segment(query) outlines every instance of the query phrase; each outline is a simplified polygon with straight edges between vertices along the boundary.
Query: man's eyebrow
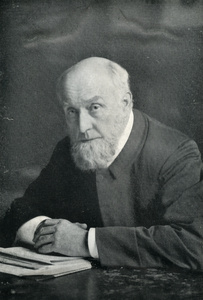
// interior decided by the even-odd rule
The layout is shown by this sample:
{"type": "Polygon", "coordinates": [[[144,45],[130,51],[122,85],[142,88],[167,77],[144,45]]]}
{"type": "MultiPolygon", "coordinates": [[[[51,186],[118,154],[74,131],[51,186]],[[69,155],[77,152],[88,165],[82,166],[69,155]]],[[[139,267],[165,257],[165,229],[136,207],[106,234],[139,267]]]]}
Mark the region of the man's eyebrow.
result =
{"type": "Polygon", "coordinates": [[[103,98],[100,96],[94,96],[94,97],[87,100],[85,101],[91,103],[98,100],[102,100],[103,102],[103,98]]]}
{"type": "MultiPolygon", "coordinates": [[[[83,100],[86,104],[90,104],[96,101],[100,100],[104,101],[102,97],[100,96],[96,96],[98,95],[95,96],[91,98],[86,100],[84,98],[83,100]]],[[[71,99],[70,102],[67,101],[62,104],[65,106],[71,107],[75,106],[71,104],[71,99]]]]}

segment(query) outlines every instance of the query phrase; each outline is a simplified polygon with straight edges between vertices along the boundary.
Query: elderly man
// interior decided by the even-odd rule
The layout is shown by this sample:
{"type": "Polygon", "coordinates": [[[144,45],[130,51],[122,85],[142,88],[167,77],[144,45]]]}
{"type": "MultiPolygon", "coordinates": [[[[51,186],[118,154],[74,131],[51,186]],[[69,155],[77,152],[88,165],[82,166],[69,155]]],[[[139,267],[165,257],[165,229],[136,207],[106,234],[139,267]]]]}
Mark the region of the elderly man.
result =
{"type": "Polygon", "coordinates": [[[83,60],[63,73],[58,82],[57,89],[59,98],[64,110],[69,136],[58,143],[49,163],[36,180],[28,188],[23,197],[14,201],[5,218],[4,227],[7,231],[8,238],[33,244],[39,253],[49,253],[54,252],[72,256],[96,257],[104,266],[162,267],[173,264],[183,267],[196,269],[203,268],[202,249],[202,224],[197,209],[189,214],[188,210],[194,210],[191,193],[184,192],[200,181],[201,159],[196,143],[183,134],[162,124],[137,110],[133,110],[133,102],[129,84],[128,73],[119,65],[106,59],[93,57],[83,60]]]}

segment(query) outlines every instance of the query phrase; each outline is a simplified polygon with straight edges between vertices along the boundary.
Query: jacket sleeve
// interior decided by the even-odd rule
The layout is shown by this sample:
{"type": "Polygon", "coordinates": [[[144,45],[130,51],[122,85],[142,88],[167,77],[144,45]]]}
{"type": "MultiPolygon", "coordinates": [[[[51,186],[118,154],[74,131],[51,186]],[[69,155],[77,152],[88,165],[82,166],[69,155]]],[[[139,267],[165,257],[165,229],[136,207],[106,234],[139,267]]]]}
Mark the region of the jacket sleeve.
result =
{"type": "Polygon", "coordinates": [[[60,163],[61,155],[60,156],[62,147],[60,141],[54,151],[50,160],[48,164],[41,172],[38,178],[34,182],[30,184],[22,198],[18,198],[13,201],[3,220],[3,236],[5,240],[5,247],[11,246],[15,238],[16,233],[20,226],[29,220],[33,218],[42,215],[50,216],[49,215],[51,211],[51,206],[52,200],[55,195],[55,188],[54,179],[55,170],[60,163]]]}
{"type": "Polygon", "coordinates": [[[148,228],[140,226],[138,227],[109,227],[96,229],[96,240],[101,264],[107,266],[155,267],[164,267],[174,265],[185,268],[194,269],[203,269],[203,181],[200,182],[201,160],[199,152],[193,142],[188,142],[178,148],[167,160],[162,167],[159,174],[161,203],[164,208],[161,218],[156,220],[155,225],[148,228]]]}

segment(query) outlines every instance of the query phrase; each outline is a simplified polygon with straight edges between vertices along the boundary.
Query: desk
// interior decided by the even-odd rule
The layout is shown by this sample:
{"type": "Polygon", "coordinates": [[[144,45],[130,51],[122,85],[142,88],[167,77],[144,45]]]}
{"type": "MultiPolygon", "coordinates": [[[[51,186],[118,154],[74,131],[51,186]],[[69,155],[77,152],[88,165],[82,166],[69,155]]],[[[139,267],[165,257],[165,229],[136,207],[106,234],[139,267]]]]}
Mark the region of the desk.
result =
{"type": "Polygon", "coordinates": [[[188,300],[196,299],[203,300],[203,273],[177,270],[137,269],[116,268],[108,269],[101,268],[96,266],[93,269],[68,275],[58,278],[37,282],[32,280],[19,278],[0,273],[0,300],[14,300],[18,299],[27,300],[49,300],[90,299],[113,299],[160,300],[170,299],[177,300],[181,299],[188,300]]]}

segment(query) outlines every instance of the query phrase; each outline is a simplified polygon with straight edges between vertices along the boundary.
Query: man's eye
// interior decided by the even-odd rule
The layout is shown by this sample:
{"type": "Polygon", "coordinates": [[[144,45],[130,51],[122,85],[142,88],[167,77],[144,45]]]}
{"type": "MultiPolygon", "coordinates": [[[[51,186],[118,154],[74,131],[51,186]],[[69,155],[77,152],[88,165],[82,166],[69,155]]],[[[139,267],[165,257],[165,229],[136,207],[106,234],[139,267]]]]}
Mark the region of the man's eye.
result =
{"type": "Polygon", "coordinates": [[[90,106],[90,110],[93,112],[98,110],[101,106],[100,104],[93,104],[90,106]]]}
{"type": "Polygon", "coordinates": [[[67,110],[68,116],[72,117],[76,116],[77,113],[75,109],[71,108],[70,108],[67,110]]]}

